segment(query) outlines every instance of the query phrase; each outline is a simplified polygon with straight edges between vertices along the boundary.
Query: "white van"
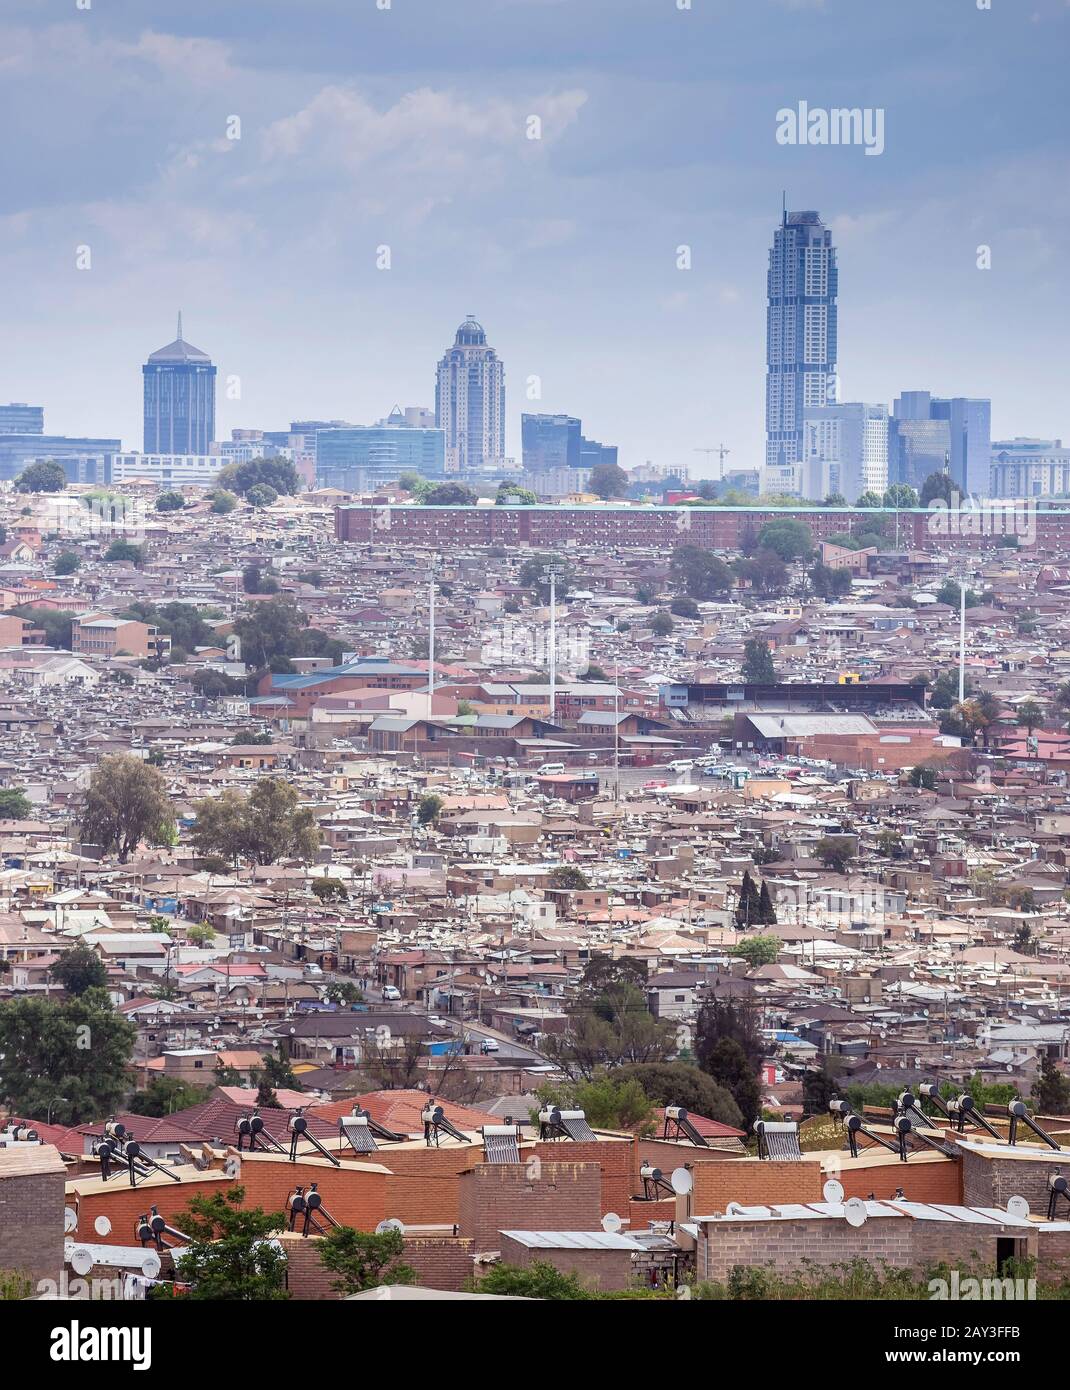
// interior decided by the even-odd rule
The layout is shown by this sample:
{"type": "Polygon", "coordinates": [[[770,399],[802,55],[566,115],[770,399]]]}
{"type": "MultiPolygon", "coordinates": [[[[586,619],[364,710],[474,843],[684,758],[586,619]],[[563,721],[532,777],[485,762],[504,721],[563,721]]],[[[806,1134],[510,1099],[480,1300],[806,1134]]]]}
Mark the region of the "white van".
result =
{"type": "Polygon", "coordinates": [[[694,769],[695,764],[693,760],[683,759],[674,759],[668,765],[669,769],[676,773],[688,772],[694,769]]]}
{"type": "Polygon", "coordinates": [[[547,762],[539,766],[537,770],[536,775],[541,777],[564,774],[565,770],[565,766],[563,762],[547,762]]]}

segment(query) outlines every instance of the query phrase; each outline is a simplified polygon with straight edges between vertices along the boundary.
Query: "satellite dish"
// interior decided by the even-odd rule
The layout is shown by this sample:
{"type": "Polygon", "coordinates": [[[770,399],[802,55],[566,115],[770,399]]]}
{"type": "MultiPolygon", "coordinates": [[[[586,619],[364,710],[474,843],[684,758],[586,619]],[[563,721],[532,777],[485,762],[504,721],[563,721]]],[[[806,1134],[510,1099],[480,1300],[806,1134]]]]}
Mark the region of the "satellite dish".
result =
{"type": "Polygon", "coordinates": [[[94,1229],[97,1234],[101,1236],[106,1236],[110,1234],[112,1227],[111,1220],[106,1216],[102,1215],[97,1217],[94,1223],[94,1229]]]}
{"type": "Polygon", "coordinates": [[[404,1223],[400,1219],[394,1218],[389,1218],[379,1223],[376,1229],[376,1234],[383,1234],[394,1231],[404,1235],[405,1229],[404,1223]]]}
{"type": "Polygon", "coordinates": [[[838,1204],[843,1202],[844,1198],[844,1189],[842,1184],[838,1180],[830,1179],[823,1185],[823,1195],[826,1202],[833,1204],[838,1204]]]}
{"type": "Polygon", "coordinates": [[[1029,1204],[1026,1198],[1020,1195],[1012,1195],[1007,1202],[1007,1211],[1009,1216],[1023,1220],[1028,1219],[1030,1212],[1029,1204]]]}
{"type": "Polygon", "coordinates": [[[64,1231],[71,1234],[77,1230],[78,1216],[76,1210],[69,1207],[65,1207],[64,1212],[64,1231]]]}
{"type": "Polygon", "coordinates": [[[77,1247],[71,1254],[70,1261],[72,1268],[76,1274],[83,1277],[89,1273],[93,1266],[94,1261],[91,1252],[83,1247],[77,1247]]]}
{"type": "Polygon", "coordinates": [[[610,1212],[603,1217],[601,1223],[603,1230],[608,1233],[616,1233],[620,1231],[623,1223],[621,1218],[616,1213],[610,1212]]]}
{"type": "Polygon", "coordinates": [[[159,1274],[161,1269],[161,1262],[158,1255],[154,1252],[150,1251],[143,1260],[141,1266],[142,1273],[146,1279],[154,1280],[159,1274]]]}
{"type": "Polygon", "coordinates": [[[680,1195],[687,1195],[693,1190],[693,1178],[691,1173],[686,1167],[680,1167],[673,1170],[670,1180],[673,1191],[680,1195]]]}
{"type": "Polygon", "coordinates": [[[854,1228],[858,1228],[865,1224],[868,1215],[865,1203],[860,1198],[851,1198],[845,1204],[844,1213],[848,1224],[854,1228]]]}

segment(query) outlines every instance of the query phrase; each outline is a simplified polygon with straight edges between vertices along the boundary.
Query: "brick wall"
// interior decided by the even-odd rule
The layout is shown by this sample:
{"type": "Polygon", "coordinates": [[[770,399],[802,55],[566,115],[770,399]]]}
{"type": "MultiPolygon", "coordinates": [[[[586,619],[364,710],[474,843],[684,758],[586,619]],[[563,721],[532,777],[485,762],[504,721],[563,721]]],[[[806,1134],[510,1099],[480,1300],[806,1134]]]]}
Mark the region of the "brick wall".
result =
{"type": "MultiPolygon", "coordinates": [[[[1014,1195],[1022,1195],[1028,1202],[1033,1215],[1046,1215],[1049,1197],[1048,1175],[1060,1173],[1070,1178],[1070,1154],[1059,1156],[1052,1151],[1052,1157],[993,1158],[963,1149],[963,1180],[964,1200],[968,1205],[1005,1207],[1008,1199],[1014,1195]]],[[[1065,1203],[1059,1215],[1065,1215],[1065,1203]]]]}
{"type": "Polygon", "coordinates": [[[762,1161],[755,1159],[739,1159],[729,1162],[694,1160],[692,1170],[694,1187],[690,1211],[699,1216],[724,1212],[729,1202],[734,1201],[746,1206],[800,1202],[819,1202],[823,1200],[823,1177],[820,1160],[786,1161],[762,1161]]]}
{"type": "MultiPolygon", "coordinates": [[[[450,1291],[463,1291],[474,1270],[471,1241],[453,1238],[406,1237],[402,1262],[416,1269],[416,1284],[422,1287],[450,1291]]],[[[323,1267],[319,1253],[321,1242],[319,1238],[303,1238],[289,1234],[283,1237],[288,1259],[287,1284],[293,1299],[337,1299],[342,1296],[330,1287],[338,1276],[323,1267]]]]}
{"type": "Polygon", "coordinates": [[[600,1167],[596,1162],[542,1162],[537,1178],[523,1165],[478,1164],[460,1177],[459,1223],[461,1236],[471,1239],[476,1253],[500,1250],[499,1232],[504,1229],[533,1230],[599,1230],[602,1212],[600,1167]]]}
{"type": "Polygon", "coordinates": [[[907,1164],[897,1163],[855,1168],[845,1166],[834,1175],[844,1188],[845,1196],[865,1198],[872,1193],[876,1199],[892,1198],[901,1186],[907,1201],[960,1205],[963,1201],[962,1186],[962,1166],[958,1161],[935,1154],[912,1158],[907,1164]]]}
{"type": "MultiPolygon", "coordinates": [[[[583,1143],[568,1141],[554,1141],[536,1142],[533,1147],[535,1153],[543,1163],[596,1163],[600,1170],[600,1216],[612,1211],[623,1217],[633,1196],[643,1190],[638,1175],[638,1141],[631,1138],[622,1138],[583,1143]]],[[[558,1225],[547,1229],[565,1229],[558,1225]]],[[[525,1229],[536,1229],[526,1225],[525,1229]]]]}
{"type": "Polygon", "coordinates": [[[459,1219],[458,1207],[461,1173],[471,1168],[481,1155],[482,1150],[468,1147],[421,1148],[384,1150],[379,1160],[391,1170],[386,1185],[389,1214],[397,1217],[407,1224],[434,1225],[454,1225],[459,1219]]]}
{"type": "Polygon", "coordinates": [[[502,1263],[523,1268],[528,1266],[535,1260],[552,1265],[563,1273],[575,1273],[585,1285],[594,1290],[615,1290],[633,1287],[637,1281],[630,1250],[533,1250],[505,1235],[501,1240],[502,1263]]]}
{"type": "Polygon", "coordinates": [[[0,1150],[0,1269],[20,1272],[36,1283],[44,1279],[59,1281],[64,1261],[64,1216],[66,1169],[56,1150],[50,1145],[0,1150]]]}

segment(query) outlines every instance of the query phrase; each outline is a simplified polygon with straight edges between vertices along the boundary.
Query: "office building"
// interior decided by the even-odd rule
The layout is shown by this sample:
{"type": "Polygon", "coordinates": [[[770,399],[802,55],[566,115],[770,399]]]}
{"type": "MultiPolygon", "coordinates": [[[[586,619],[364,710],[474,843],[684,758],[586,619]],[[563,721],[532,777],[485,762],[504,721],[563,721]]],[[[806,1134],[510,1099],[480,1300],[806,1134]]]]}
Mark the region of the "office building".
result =
{"type": "Polygon", "coordinates": [[[24,403],[11,403],[7,405],[0,405],[0,434],[33,434],[42,435],[44,427],[44,407],[28,405],[24,403]]]}
{"type": "Polygon", "coordinates": [[[207,354],[188,343],[182,338],[182,319],[179,313],[177,340],[151,354],[143,369],[144,407],[144,454],[192,455],[206,456],[215,436],[215,387],[216,369],[207,354]]]}
{"type": "Polygon", "coordinates": [[[445,470],[445,433],[441,428],[411,427],[400,418],[395,424],[393,414],[387,424],[322,430],[316,433],[316,486],[338,488],[348,491],[361,491],[389,482],[396,482],[403,473],[412,472],[427,478],[441,478],[445,470]]]}
{"type": "Polygon", "coordinates": [[[831,234],[814,211],[785,212],[769,255],[767,328],[766,467],[782,470],[800,462],[803,456],[803,415],[807,411],[835,403],[836,395],[838,271],[831,234]]]}
{"type": "Polygon", "coordinates": [[[445,472],[494,471],[502,467],[505,459],[505,401],[504,368],[493,349],[487,345],[485,329],[470,315],[457,331],[454,342],[438,364],[436,388],[436,425],[444,432],[445,472]]]}
{"type": "Polygon", "coordinates": [[[860,403],[843,403],[806,410],[803,419],[804,450],[802,462],[801,495],[808,500],[821,501],[832,492],[842,494],[851,505],[865,492],[882,495],[888,486],[888,412],[886,406],[860,403]]]}
{"type": "Polygon", "coordinates": [[[1070,448],[1063,448],[1062,441],[1017,437],[1011,440],[993,442],[991,449],[991,472],[990,495],[1000,498],[1070,497],[1070,448]]]}
{"type": "Polygon", "coordinates": [[[600,465],[617,465],[618,455],[617,446],[604,445],[583,436],[581,419],[565,415],[522,414],[522,454],[523,466],[526,471],[548,473],[561,468],[583,468],[589,470],[600,465]]]}
{"type": "Polygon", "coordinates": [[[984,497],[989,492],[992,449],[990,434],[991,401],[981,398],[939,398],[926,391],[909,391],[895,399],[889,438],[889,471],[891,480],[920,489],[930,473],[947,471],[958,492],[984,497]]]}
{"type": "Polygon", "coordinates": [[[216,476],[228,460],[219,454],[203,455],[191,455],[132,453],[115,453],[105,456],[103,462],[103,476],[98,480],[109,485],[137,481],[149,481],[165,488],[178,488],[186,486],[214,487],[216,476]]]}
{"type": "Polygon", "coordinates": [[[53,460],[62,463],[69,459],[87,455],[100,456],[121,450],[121,440],[117,438],[78,438],[45,435],[40,433],[0,433],[0,479],[9,480],[18,476],[26,465],[33,461],[53,460]]]}

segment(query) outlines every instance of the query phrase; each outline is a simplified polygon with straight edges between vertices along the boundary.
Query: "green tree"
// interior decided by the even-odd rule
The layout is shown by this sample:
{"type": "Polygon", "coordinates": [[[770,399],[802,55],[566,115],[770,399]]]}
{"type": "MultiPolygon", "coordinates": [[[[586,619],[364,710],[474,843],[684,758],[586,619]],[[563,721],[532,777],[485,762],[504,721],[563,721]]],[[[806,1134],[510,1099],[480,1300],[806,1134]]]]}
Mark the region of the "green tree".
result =
{"type": "Polygon", "coordinates": [[[29,818],[31,814],[31,803],[23,790],[12,787],[1,787],[0,792],[0,820],[24,820],[29,818]]]}
{"type": "Polygon", "coordinates": [[[584,994],[574,1000],[569,1012],[568,1030],[563,1034],[550,1034],[543,1044],[543,1051],[572,1080],[589,1079],[602,1068],[619,1066],[623,1063],[664,1061],[675,1047],[675,1027],[670,1021],[657,1021],[649,1011],[645,993],[632,984],[609,985],[596,995],[584,994]]]}
{"type": "Polygon", "coordinates": [[[558,573],[555,586],[557,603],[563,602],[575,586],[572,564],[558,556],[550,554],[543,554],[527,558],[521,566],[518,575],[517,582],[520,587],[534,589],[541,604],[548,604],[550,595],[549,572],[552,566],[558,573]]]}
{"type": "Polygon", "coordinates": [[[110,563],[118,562],[129,563],[137,567],[142,563],[143,553],[142,548],[121,538],[115,540],[103,554],[102,559],[110,563]]]}
{"type": "Polygon", "coordinates": [[[348,899],[348,893],[344,882],[340,879],[329,876],[315,878],[311,885],[311,892],[322,902],[334,900],[344,900],[348,899]]]}
{"type": "Polygon", "coordinates": [[[736,928],[746,928],[762,924],[762,913],[760,893],[749,871],[745,871],[740,885],[734,917],[736,928]]]}
{"type": "Polygon", "coordinates": [[[590,881],[583,871],[573,865],[560,865],[550,872],[549,884],[552,888],[576,891],[585,891],[590,889],[591,885],[590,881]]]}
{"type": "Polygon", "coordinates": [[[54,460],[43,460],[28,465],[14,480],[15,492],[30,493],[55,492],[65,490],[67,486],[67,475],[62,465],[54,460]]]}
{"type": "MultiPolygon", "coordinates": [[[[958,611],[961,605],[961,588],[957,581],[948,579],[936,593],[936,600],[958,611]]],[[[978,606],[981,602],[980,596],[967,587],[965,600],[967,609],[978,606]]]]}
{"type": "Polygon", "coordinates": [[[621,1068],[612,1071],[600,1072],[586,1080],[546,1085],[536,1091],[541,1106],[556,1106],[562,1109],[578,1109],[583,1111],[588,1122],[593,1128],[636,1132],[648,1135],[654,1131],[654,1105],[636,1077],[622,1075],[621,1068]]]}
{"type": "Polygon", "coordinates": [[[476,1291],[483,1294],[550,1301],[570,1301],[591,1299],[591,1293],[580,1281],[576,1273],[563,1273],[549,1262],[533,1259],[526,1267],[520,1268],[504,1264],[493,1265],[476,1284],[476,1291]]]}
{"type": "Polygon", "coordinates": [[[196,818],[191,837],[199,855],[216,854],[233,862],[242,859],[265,866],[284,858],[310,861],[318,848],[320,837],[313,812],[299,806],[300,794],[292,785],[278,778],[268,777],[259,780],[248,796],[233,790],[195,803],[196,818]]]}
{"type": "Polygon", "coordinates": [[[416,1270],[403,1262],[404,1238],[400,1231],[392,1230],[380,1233],[368,1233],[345,1226],[338,1226],[331,1229],[319,1242],[320,1261],[327,1270],[339,1276],[331,1287],[345,1297],[385,1284],[410,1285],[416,1282],[416,1270]]]}
{"type": "Polygon", "coordinates": [[[917,765],[911,769],[908,780],[912,787],[930,790],[935,790],[937,782],[937,771],[934,767],[923,765],[917,765]]]}
{"type": "Polygon", "coordinates": [[[808,1116],[829,1116],[829,1103],[840,1095],[841,1084],[839,1079],[842,1073],[842,1064],[829,1057],[824,1057],[818,1069],[808,1069],[803,1075],[803,1113],[808,1116]]]}
{"type": "Polygon", "coordinates": [[[616,464],[598,464],[591,471],[588,490],[604,500],[622,497],[627,494],[629,483],[627,474],[616,464]]]}
{"type": "Polygon", "coordinates": [[[782,590],[790,577],[787,565],[777,552],[764,546],[754,554],[738,561],[733,565],[734,572],[739,581],[750,585],[760,591],[770,593],[782,590]]]}
{"type": "Polygon", "coordinates": [[[744,959],[752,969],[774,963],[782,947],[780,939],[774,936],[759,936],[746,938],[733,948],[733,954],[744,959]]]}
{"type": "Polygon", "coordinates": [[[364,1001],[364,993],[350,980],[335,980],[328,984],[325,991],[327,1001],[346,1008],[364,1001]]]}
{"type": "Polygon", "coordinates": [[[852,585],[851,573],[845,568],[832,568],[818,563],[809,572],[809,581],[815,593],[820,597],[838,597],[850,592],[852,585]]]}
{"type": "Polygon", "coordinates": [[[242,1209],[246,1191],[240,1186],[227,1191],[194,1197],[178,1224],[190,1238],[183,1251],[181,1279],[191,1286],[185,1297],[198,1301],[283,1301],[290,1297],[285,1287],[286,1255],[272,1243],[272,1238],[286,1228],[283,1212],[265,1212],[262,1208],[242,1209]]]}
{"type": "Polygon", "coordinates": [[[216,936],[215,930],[206,923],[194,923],[187,928],[185,934],[187,942],[194,945],[203,946],[210,946],[214,943],[216,936]]]}
{"type": "Polygon", "coordinates": [[[49,972],[51,980],[58,985],[70,996],[82,996],[88,989],[106,987],[108,978],[107,970],[101,958],[86,945],[80,943],[61,953],[49,972]]]}
{"type": "Polygon", "coordinates": [[[818,841],[815,850],[817,857],[826,868],[841,874],[845,872],[853,857],[851,849],[848,843],[841,839],[833,837],[824,837],[818,841]]]}
{"type": "Polygon", "coordinates": [[[418,820],[421,825],[427,825],[437,820],[444,806],[443,798],[433,793],[426,793],[419,801],[417,815],[418,820]]]}
{"type": "Polygon", "coordinates": [[[162,1118],[189,1107],[200,1104],[211,1097],[211,1088],[193,1085],[173,1077],[155,1076],[145,1089],[134,1093],[126,1106],[130,1113],[155,1118],[162,1118]]]}
{"type": "Polygon", "coordinates": [[[659,610],[653,617],[650,624],[651,633],[659,637],[667,637],[673,632],[675,626],[671,616],[663,610],[659,610]]]}
{"type": "Polygon", "coordinates": [[[54,572],[57,576],[67,576],[76,572],[83,563],[81,555],[71,551],[62,551],[57,556],[53,566],[54,572]]]}
{"type": "Polygon", "coordinates": [[[496,505],[537,505],[538,497],[533,491],[516,485],[506,480],[499,484],[496,495],[496,505]]]}
{"type": "Polygon", "coordinates": [[[656,1106],[679,1105],[691,1113],[737,1128],[741,1127],[742,1119],[739,1109],[729,1092],[712,1080],[708,1074],[692,1063],[677,1060],[620,1065],[612,1074],[618,1079],[635,1079],[656,1106]]]}
{"type": "Polygon", "coordinates": [[[1017,708],[1016,720],[1017,726],[1026,728],[1028,736],[1032,735],[1034,729],[1042,725],[1044,721],[1044,709],[1036,700],[1026,700],[1017,708]]]}
{"type": "Polygon", "coordinates": [[[883,505],[883,498],[882,494],[872,491],[865,491],[857,500],[855,504],[856,508],[863,509],[870,509],[881,508],[883,505]]]}
{"type": "Polygon", "coordinates": [[[941,500],[950,506],[952,498],[953,486],[950,476],[942,472],[936,472],[927,476],[922,485],[919,501],[920,507],[927,507],[935,500],[941,500]]]}
{"type": "Polygon", "coordinates": [[[909,509],[918,507],[919,503],[918,495],[914,489],[906,484],[900,483],[893,485],[886,489],[882,499],[884,507],[888,508],[909,509]]]}
{"type": "Polygon", "coordinates": [[[670,613],[675,616],[691,620],[699,619],[700,615],[699,607],[694,599],[684,596],[679,596],[672,599],[670,606],[670,613]]]}
{"type": "Polygon", "coordinates": [[[17,606],[6,611],[11,615],[23,618],[31,622],[33,626],[44,631],[47,646],[58,649],[72,650],[72,625],[73,613],[68,610],[54,610],[37,607],[31,604],[17,606]]]}
{"type": "Polygon", "coordinates": [[[846,508],[848,505],[847,500],[843,494],[838,492],[834,492],[829,494],[825,497],[822,505],[829,508],[846,508]]]}
{"type": "Polygon", "coordinates": [[[758,533],[757,549],[768,549],[774,551],[782,561],[789,562],[798,559],[807,559],[813,553],[813,538],[808,526],[804,523],[790,518],[779,518],[765,524],[758,533]]]}
{"type": "Polygon", "coordinates": [[[440,483],[430,488],[421,499],[423,505],[434,506],[467,506],[474,505],[477,499],[476,494],[469,488],[460,483],[451,481],[440,483]]]}
{"type": "Polygon", "coordinates": [[[13,1113],[29,1119],[72,1125],[96,1121],[115,1111],[127,1088],[125,1069],[130,1059],[136,1035],[136,1026],[115,1014],[106,991],[93,987],[75,998],[59,1001],[37,997],[22,997],[0,1002],[0,1101],[13,1113]]]}
{"type": "Polygon", "coordinates": [[[743,682],[751,684],[772,684],[777,679],[769,644],[763,638],[755,637],[747,640],[744,647],[744,659],[742,673],[743,682]]]}
{"type": "Polygon", "coordinates": [[[229,465],[220,470],[216,477],[216,495],[221,490],[246,497],[253,488],[266,485],[278,494],[294,495],[300,490],[301,480],[293,462],[282,457],[272,456],[229,465]]]}
{"type": "Polygon", "coordinates": [[[1064,1073],[1059,1070],[1053,1058],[1046,1054],[1041,1057],[1039,1073],[1031,1089],[1031,1098],[1036,1104],[1037,1110],[1044,1114],[1063,1117],[1070,1114],[1070,1081],[1064,1073]]]}
{"type": "Polygon", "coordinates": [[[744,1129],[749,1133],[760,1113],[761,1089],[757,1073],[742,1045],[734,1039],[723,1037],[703,1052],[703,1067],[717,1083],[729,1091],[740,1111],[744,1129]]]}
{"type": "Polygon", "coordinates": [[[279,492],[273,487],[266,484],[257,484],[248,490],[245,495],[247,503],[257,509],[270,507],[278,500],[279,492]]]}
{"type": "Polygon", "coordinates": [[[124,863],[143,838],[157,844],[166,838],[173,821],[164,778],[160,772],[135,755],[115,754],[102,758],[92,776],[85,798],[81,823],[81,835],[84,842],[101,845],[106,852],[116,852],[124,863]]]}
{"type": "Polygon", "coordinates": [[[155,509],[159,512],[170,512],[183,510],[186,504],[182,494],[174,491],[166,491],[159,494],[155,501],[155,509]]]}
{"type": "Polygon", "coordinates": [[[877,836],[877,847],[880,853],[886,857],[894,859],[903,858],[905,851],[902,836],[897,832],[890,830],[884,830],[877,836]]]}
{"type": "Polygon", "coordinates": [[[235,495],[225,489],[216,489],[208,494],[208,498],[211,502],[211,512],[218,515],[227,515],[237,507],[237,499],[235,495]]]}

